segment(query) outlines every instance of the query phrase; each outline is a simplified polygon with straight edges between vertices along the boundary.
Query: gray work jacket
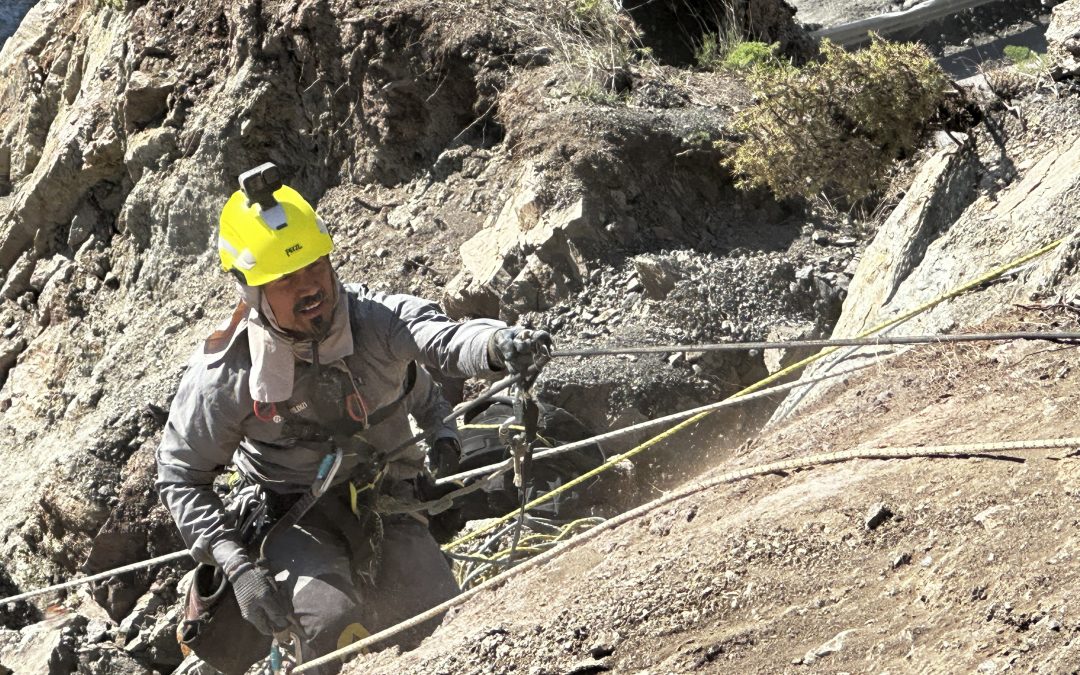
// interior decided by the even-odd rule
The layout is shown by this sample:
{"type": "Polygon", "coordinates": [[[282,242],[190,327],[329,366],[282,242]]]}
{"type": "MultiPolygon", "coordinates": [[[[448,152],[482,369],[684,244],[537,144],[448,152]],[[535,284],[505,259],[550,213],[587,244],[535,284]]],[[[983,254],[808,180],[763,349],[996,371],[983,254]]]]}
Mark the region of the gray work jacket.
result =
{"type": "Polygon", "coordinates": [[[363,472],[375,452],[388,452],[412,435],[407,416],[411,409],[422,429],[448,435],[436,422],[447,411],[445,402],[420,364],[460,378],[492,373],[486,350],[491,334],[506,324],[492,320],[453,321],[430,302],[407,295],[386,295],[352,285],[339,288],[352,332],[352,352],[332,363],[313,364],[296,359],[291,398],[284,402],[256,402],[251,393],[252,356],[243,334],[249,322],[238,312],[225,339],[209,350],[210,341],[193,354],[175,397],[157,454],[157,489],[195,560],[223,566],[243,548],[211,483],[224,467],[232,462],[245,477],[281,494],[307,491],[324,456],[336,446],[344,449],[344,458],[334,483],[343,482],[358,469],[363,472]]]}

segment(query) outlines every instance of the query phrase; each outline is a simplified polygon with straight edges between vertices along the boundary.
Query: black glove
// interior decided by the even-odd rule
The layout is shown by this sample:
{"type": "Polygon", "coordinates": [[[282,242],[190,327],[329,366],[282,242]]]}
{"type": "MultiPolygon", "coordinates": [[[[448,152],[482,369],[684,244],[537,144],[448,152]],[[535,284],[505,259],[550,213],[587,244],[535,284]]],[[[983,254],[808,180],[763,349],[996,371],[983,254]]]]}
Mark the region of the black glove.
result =
{"type": "Polygon", "coordinates": [[[553,348],[552,336],[547,331],[527,329],[519,327],[508,327],[494,332],[489,340],[488,349],[489,362],[494,369],[506,368],[513,373],[524,373],[534,364],[541,366],[549,359],[553,348]]]}
{"type": "Polygon", "coordinates": [[[430,463],[434,473],[439,479],[458,473],[460,466],[460,444],[457,438],[443,437],[435,440],[432,445],[430,453],[430,463]]]}
{"type": "Polygon", "coordinates": [[[270,636],[289,627],[289,610],[278,594],[267,574],[259,567],[249,563],[242,566],[229,577],[242,616],[263,634],[270,636]]]}
{"type": "MultiPolygon", "coordinates": [[[[460,504],[434,515],[427,515],[429,532],[439,544],[444,544],[453,540],[456,535],[464,526],[466,521],[460,504]]],[[[417,495],[421,501],[432,501],[440,499],[446,495],[460,488],[459,484],[452,483],[443,485],[436,485],[434,477],[426,472],[416,481],[417,495]]]]}

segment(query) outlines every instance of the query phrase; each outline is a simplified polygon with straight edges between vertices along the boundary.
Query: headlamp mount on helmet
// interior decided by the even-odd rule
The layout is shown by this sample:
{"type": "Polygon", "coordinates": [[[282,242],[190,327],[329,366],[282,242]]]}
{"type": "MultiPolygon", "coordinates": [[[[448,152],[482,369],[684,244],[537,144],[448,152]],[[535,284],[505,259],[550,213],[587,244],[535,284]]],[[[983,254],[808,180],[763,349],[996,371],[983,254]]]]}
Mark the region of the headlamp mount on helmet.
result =
{"type": "Polygon", "coordinates": [[[292,273],[331,253],[334,247],[326,227],[311,205],[294,188],[283,184],[281,171],[275,164],[267,162],[239,175],[240,189],[232,194],[222,210],[219,222],[218,250],[223,268],[242,277],[242,283],[247,286],[260,286],[292,273]]]}
{"type": "Polygon", "coordinates": [[[240,187],[250,203],[256,201],[265,212],[279,204],[274,196],[274,192],[281,188],[283,184],[279,168],[273,162],[267,162],[241,174],[239,178],[240,187]]]}

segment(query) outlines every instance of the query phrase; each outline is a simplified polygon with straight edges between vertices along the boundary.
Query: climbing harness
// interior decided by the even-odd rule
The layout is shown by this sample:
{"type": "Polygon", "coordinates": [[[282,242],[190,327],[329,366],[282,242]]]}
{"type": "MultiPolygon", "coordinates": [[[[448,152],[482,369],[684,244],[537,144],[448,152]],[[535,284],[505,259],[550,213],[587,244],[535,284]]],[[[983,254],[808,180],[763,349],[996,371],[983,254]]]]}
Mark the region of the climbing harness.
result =
{"type": "MultiPolygon", "coordinates": [[[[266,558],[266,544],[276,532],[286,530],[297,524],[310,509],[326,492],[332,484],[342,462],[343,454],[341,448],[336,448],[323,458],[317,471],[316,476],[308,492],[302,495],[277,522],[272,525],[260,544],[259,551],[260,565],[266,558]]],[[[303,662],[301,641],[295,632],[287,630],[274,635],[270,653],[270,675],[281,675],[291,672],[293,667],[303,662]]]]}
{"type": "Polygon", "coordinates": [[[275,532],[295,526],[315,503],[330,487],[342,461],[343,455],[341,448],[336,448],[323,458],[317,471],[316,476],[308,492],[304,493],[274,525],[263,539],[260,549],[260,557],[264,555],[266,542],[275,532]]]}

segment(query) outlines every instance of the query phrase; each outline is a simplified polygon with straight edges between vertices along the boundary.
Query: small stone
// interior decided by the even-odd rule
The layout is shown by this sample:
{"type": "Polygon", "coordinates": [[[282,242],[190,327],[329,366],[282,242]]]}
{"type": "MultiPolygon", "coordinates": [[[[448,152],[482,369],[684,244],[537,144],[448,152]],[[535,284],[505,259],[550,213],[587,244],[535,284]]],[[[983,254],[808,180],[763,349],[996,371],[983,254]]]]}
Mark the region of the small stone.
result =
{"type": "Polygon", "coordinates": [[[615,650],[615,646],[605,642],[594,644],[590,649],[590,654],[593,658],[598,660],[611,655],[615,650]]]}
{"type": "Polygon", "coordinates": [[[643,284],[639,278],[635,277],[629,280],[626,285],[627,292],[632,293],[642,293],[645,289],[643,284]]]}
{"type": "Polygon", "coordinates": [[[606,309],[592,319],[591,318],[591,323],[595,325],[603,325],[612,319],[615,315],[616,311],[612,309],[606,309]]]}
{"type": "Polygon", "coordinates": [[[911,562],[911,557],[910,553],[902,552],[896,556],[893,560],[891,565],[894,570],[898,568],[911,562]]]}
{"type": "Polygon", "coordinates": [[[374,253],[374,256],[381,259],[388,257],[390,253],[389,250],[383,247],[377,248],[374,253]]]}
{"type": "Polygon", "coordinates": [[[876,503],[868,511],[864,520],[864,525],[867,530],[874,530],[895,514],[883,503],[876,503]]]}
{"type": "Polygon", "coordinates": [[[681,362],[685,360],[683,352],[677,352],[672,354],[667,357],[667,363],[671,366],[675,366],[681,362]]]}
{"type": "Polygon", "coordinates": [[[816,243],[820,245],[827,245],[830,241],[828,233],[822,230],[815,230],[812,235],[812,240],[816,243]]]}
{"type": "Polygon", "coordinates": [[[837,246],[852,246],[857,243],[857,239],[853,237],[844,236],[846,237],[840,237],[834,241],[837,246]]]}
{"type": "Polygon", "coordinates": [[[111,623],[98,619],[91,619],[86,628],[86,639],[89,644],[93,644],[105,641],[111,637],[110,632],[111,623]]]}

